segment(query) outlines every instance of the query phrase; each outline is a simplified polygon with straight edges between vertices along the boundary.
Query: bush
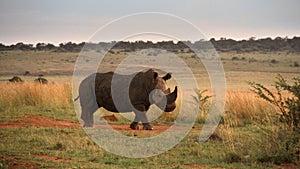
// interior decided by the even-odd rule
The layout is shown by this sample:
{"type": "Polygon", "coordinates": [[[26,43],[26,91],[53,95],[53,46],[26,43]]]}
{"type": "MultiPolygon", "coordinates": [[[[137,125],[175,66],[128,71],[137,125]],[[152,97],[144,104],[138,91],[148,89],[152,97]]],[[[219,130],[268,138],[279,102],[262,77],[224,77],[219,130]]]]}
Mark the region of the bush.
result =
{"type": "Polygon", "coordinates": [[[276,106],[279,109],[280,113],[279,118],[280,122],[281,122],[287,125],[292,129],[295,130],[299,130],[300,124],[300,78],[293,78],[294,82],[292,85],[288,84],[286,80],[280,75],[277,76],[277,81],[275,82],[276,94],[274,94],[267,88],[261,84],[252,82],[250,84],[251,88],[252,86],[252,91],[258,95],[261,98],[276,106]],[[292,97],[283,97],[283,92],[287,92],[292,97]]]}
{"type": "Polygon", "coordinates": [[[14,76],[13,78],[9,79],[9,82],[18,83],[20,83],[25,82],[18,76],[14,76]]]}
{"type": "Polygon", "coordinates": [[[44,78],[40,77],[38,77],[38,78],[34,80],[34,82],[42,84],[48,84],[48,80],[44,78]]]}
{"type": "Polygon", "coordinates": [[[275,59],[273,59],[269,62],[273,64],[279,63],[279,61],[275,59]]]}
{"type": "Polygon", "coordinates": [[[196,96],[193,96],[193,98],[196,104],[199,104],[199,113],[197,118],[197,122],[201,124],[204,123],[205,123],[206,117],[208,113],[209,109],[209,100],[212,96],[207,95],[203,94],[209,91],[207,90],[195,90],[196,96]]]}
{"type": "Polygon", "coordinates": [[[230,59],[233,61],[237,60],[238,62],[239,58],[235,56],[234,56],[230,59]]]}
{"type": "Polygon", "coordinates": [[[288,84],[286,79],[285,79],[280,75],[278,75],[274,85],[276,90],[276,94],[261,84],[252,82],[250,85],[252,87],[252,91],[258,95],[261,98],[276,106],[278,108],[279,114],[273,123],[274,123],[271,128],[265,127],[260,128],[264,133],[262,138],[255,145],[262,145],[257,149],[261,151],[256,159],[261,162],[272,162],[276,164],[289,163],[299,161],[300,153],[300,102],[300,78],[293,78],[293,84],[288,84]]]}
{"type": "Polygon", "coordinates": [[[224,160],[228,163],[230,163],[241,162],[242,160],[242,159],[238,154],[233,152],[228,152],[230,153],[227,153],[224,160]]]}

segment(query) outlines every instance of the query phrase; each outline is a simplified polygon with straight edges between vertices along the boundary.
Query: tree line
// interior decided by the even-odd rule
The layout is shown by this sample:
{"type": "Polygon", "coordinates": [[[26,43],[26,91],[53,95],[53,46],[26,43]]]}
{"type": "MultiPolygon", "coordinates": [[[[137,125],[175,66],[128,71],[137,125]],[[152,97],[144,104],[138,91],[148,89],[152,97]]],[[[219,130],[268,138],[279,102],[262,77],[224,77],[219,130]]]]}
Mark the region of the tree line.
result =
{"type": "Polygon", "coordinates": [[[20,42],[16,44],[10,45],[5,45],[0,42],[0,51],[19,50],[27,51],[31,50],[36,51],[45,51],[68,52],[80,52],[82,49],[87,50],[113,49],[121,49],[128,52],[142,49],[153,48],[157,48],[164,49],[169,51],[176,52],[183,50],[189,47],[202,50],[214,48],[218,51],[225,52],[253,52],[257,51],[264,52],[275,52],[279,51],[300,52],[300,37],[287,38],[277,37],[273,39],[271,38],[256,39],[252,37],[247,40],[235,40],[231,39],[221,38],[217,40],[213,38],[208,41],[206,40],[201,40],[193,42],[189,41],[180,41],[176,43],[172,41],[163,41],[155,43],[148,41],[137,41],[133,42],[123,41],[117,42],[115,41],[109,42],[89,43],[91,42],[73,43],[74,42],[61,43],[57,46],[49,43],[38,43],[35,45],[31,44],[27,44],[20,42]]]}

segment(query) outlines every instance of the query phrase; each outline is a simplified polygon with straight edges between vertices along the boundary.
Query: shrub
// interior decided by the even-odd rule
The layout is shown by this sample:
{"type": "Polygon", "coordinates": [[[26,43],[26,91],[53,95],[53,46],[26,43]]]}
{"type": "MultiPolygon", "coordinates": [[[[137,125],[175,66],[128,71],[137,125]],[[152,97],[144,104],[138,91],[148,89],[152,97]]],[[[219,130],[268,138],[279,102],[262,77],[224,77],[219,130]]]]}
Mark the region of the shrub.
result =
{"type": "Polygon", "coordinates": [[[256,59],[252,57],[253,58],[249,58],[248,61],[249,63],[253,62],[257,62],[257,60],[256,59]]]}
{"type": "Polygon", "coordinates": [[[273,58],[270,62],[270,63],[275,64],[279,62],[278,60],[274,59],[273,58]]]}
{"type": "Polygon", "coordinates": [[[14,76],[13,78],[9,79],[9,82],[18,83],[20,83],[25,82],[18,76],[14,76]]]}
{"type": "Polygon", "coordinates": [[[242,160],[242,159],[238,154],[233,152],[229,152],[228,155],[227,153],[224,160],[228,163],[230,163],[241,162],[242,160]]]}
{"type": "Polygon", "coordinates": [[[34,82],[42,84],[48,84],[48,80],[44,78],[40,77],[38,77],[38,78],[34,80],[34,82]]]}
{"type": "Polygon", "coordinates": [[[292,131],[287,128],[277,127],[263,127],[260,129],[260,133],[261,133],[255,142],[251,143],[255,148],[256,149],[255,154],[256,161],[261,162],[271,162],[276,164],[289,163],[295,162],[298,160],[299,156],[299,151],[298,153],[299,145],[299,135],[300,133],[296,133],[292,131]]]}
{"type": "Polygon", "coordinates": [[[276,164],[287,163],[299,160],[300,140],[300,78],[293,78],[293,84],[288,84],[286,79],[285,79],[280,75],[278,75],[275,84],[276,93],[270,92],[272,91],[261,84],[252,82],[250,85],[252,87],[252,91],[258,95],[259,97],[276,106],[280,112],[279,114],[273,123],[271,128],[266,127],[260,128],[264,131],[263,138],[259,139],[256,145],[262,145],[257,149],[261,151],[257,160],[261,162],[272,162],[276,164]]]}
{"type": "Polygon", "coordinates": [[[276,106],[279,109],[280,113],[279,118],[281,122],[287,125],[292,129],[295,130],[299,130],[300,124],[300,78],[294,78],[294,84],[291,85],[287,83],[287,80],[285,79],[280,75],[277,76],[277,81],[275,82],[276,94],[272,93],[269,89],[262,85],[262,84],[251,82],[250,85],[252,87],[252,91],[258,95],[261,98],[276,106]],[[292,97],[283,97],[283,92],[287,92],[292,97]]]}
{"type": "Polygon", "coordinates": [[[204,123],[206,119],[205,119],[208,113],[209,108],[208,104],[209,100],[212,96],[207,95],[203,95],[209,90],[195,90],[196,96],[193,96],[194,101],[198,104],[199,104],[199,114],[197,120],[198,123],[204,123]]]}
{"type": "Polygon", "coordinates": [[[239,60],[239,58],[235,56],[234,55],[231,59],[232,61],[239,60]]]}

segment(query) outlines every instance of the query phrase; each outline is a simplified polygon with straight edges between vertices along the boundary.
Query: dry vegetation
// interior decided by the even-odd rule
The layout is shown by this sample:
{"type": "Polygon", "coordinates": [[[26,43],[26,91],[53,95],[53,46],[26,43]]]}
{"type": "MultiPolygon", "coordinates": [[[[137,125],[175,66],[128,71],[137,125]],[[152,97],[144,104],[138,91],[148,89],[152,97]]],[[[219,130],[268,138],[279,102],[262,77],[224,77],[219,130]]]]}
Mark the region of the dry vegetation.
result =
{"type": "Polygon", "coordinates": [[[224,116],[224,122],[230,126],[238,127],[239,126],[244,126],[248,124],[250,124],[254,121],[263,123],[269,121],[271,117],[275,116],[276,112],[276,110],[274,106],[269,104],[265,102],[261,99],[256,96],[255,94],[249,91],[238,92],[236,91],[229,91],[227,94],[226,104],[224,116]]]}
{"type": "MultiPolygon", "coordinates": [[[[249,86],[247,82],[252,81],[262,83],[273,90],[272,85],[276,75],[280,73],[290,81],[294,77],[299,77],[300,69],[294,66],[294,62],[300,63],[299,54],[282,52],[255,53],[239,53],[229,52],[220,54],[225,70],[228,87],[225,111],[219,126],[215,134],[221,139],[209,141],[201,146],[197,142],[199,135],[198,129],[203,125],[210,103],[206,103],[201,107],[195,128],[185,140],[173,149],[157,157],[136,160],[115,156],[98,147],[89,140],[81,129],[55,129],[30,127],[22,129],[0,129],[0,136],[7,138],[0,142],[0,168],[9,164],[8,155],[14,155],[23,160],[36,163],[39,167],[64,168],[97,168],[101,167],[116,168],[134,168],[138,166],[156,166],[166,168],[181,168],[188,164],[205,164],[209,166],[217,166],[233,168],[272,168],[276,165],[288,163],[291,168],[299,166],[299,154],[290,155],[292,150],[284,147],[290,139],[294,139],[293,134],[285,125],[279,125],[276,117],[279,112],[276,107],[260,98],[249,90],[249,86]],[[53,156],[63,160],[59,162],[35,157],[40,154],[53,156]],[[18,138],[10,133],[16,133],[18,138]],[[273,63],[272,59],[278,61],[273,63]],[[8,156],[1,155],[2,152],[8,156]]],[[[39,115],[61,120],[78,121],[73,106],[72,96],[71,75],[77,53],[64,53],[37,51],[22,52],[18,51],[1,52],[0,59],[0,80],[0,121],[18,121],[27,114],[39,115]],[[26,81],[23,83],[11,83],[5,82],[13,75],[21,75],[26,71],[31,71],[31,76],[20,76],[26,81]],[[44,74],[49,81],[47,85],[32,82],[37,74],[44,74]]],[[[124,54],[108,54],[111,56],[104,59],[106,66],[112,69],[127,55],[124,54]]],[[[201,90],[210,88],[206,72],[198,71],[196,75],[201,90]]],[[[165,114],[156,121],[157,124],[167,124],[162,121],[172,122],[176,116],[176,115],[165,114]]],[[[189,54],[183,53],[179,55],[192,67],[196,69],[197,64],[189,54]]],[[[128,122],[118,116],[118,123],[123,124],[128,122]]],[[[294,145],[295,149],[300,145],[294,145]]]]}
{"type": "Polygon", "coordinates": [[[69,106],[71,102],[71,83],[65,83],[61,84],[55,83],[45,85],[37,83],[2,83],[0,86],[0,107],[8,107],[6,108],[15,107],[32,106],[53,107],[57,106],[58,107],[62,107],[69,106]]]}

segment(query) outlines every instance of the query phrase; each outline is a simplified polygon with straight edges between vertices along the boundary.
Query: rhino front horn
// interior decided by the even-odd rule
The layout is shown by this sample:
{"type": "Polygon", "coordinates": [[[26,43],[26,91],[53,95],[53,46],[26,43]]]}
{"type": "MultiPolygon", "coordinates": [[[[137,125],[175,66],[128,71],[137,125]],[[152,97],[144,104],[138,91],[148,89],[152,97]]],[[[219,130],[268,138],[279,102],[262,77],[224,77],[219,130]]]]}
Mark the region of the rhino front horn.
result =
{"type": "Polygon", "coordinates": [[[167,104],[170,104],[175,102],[177,98],[177,86],[176,86],[173,92],[167,95],[167,104]]]}

